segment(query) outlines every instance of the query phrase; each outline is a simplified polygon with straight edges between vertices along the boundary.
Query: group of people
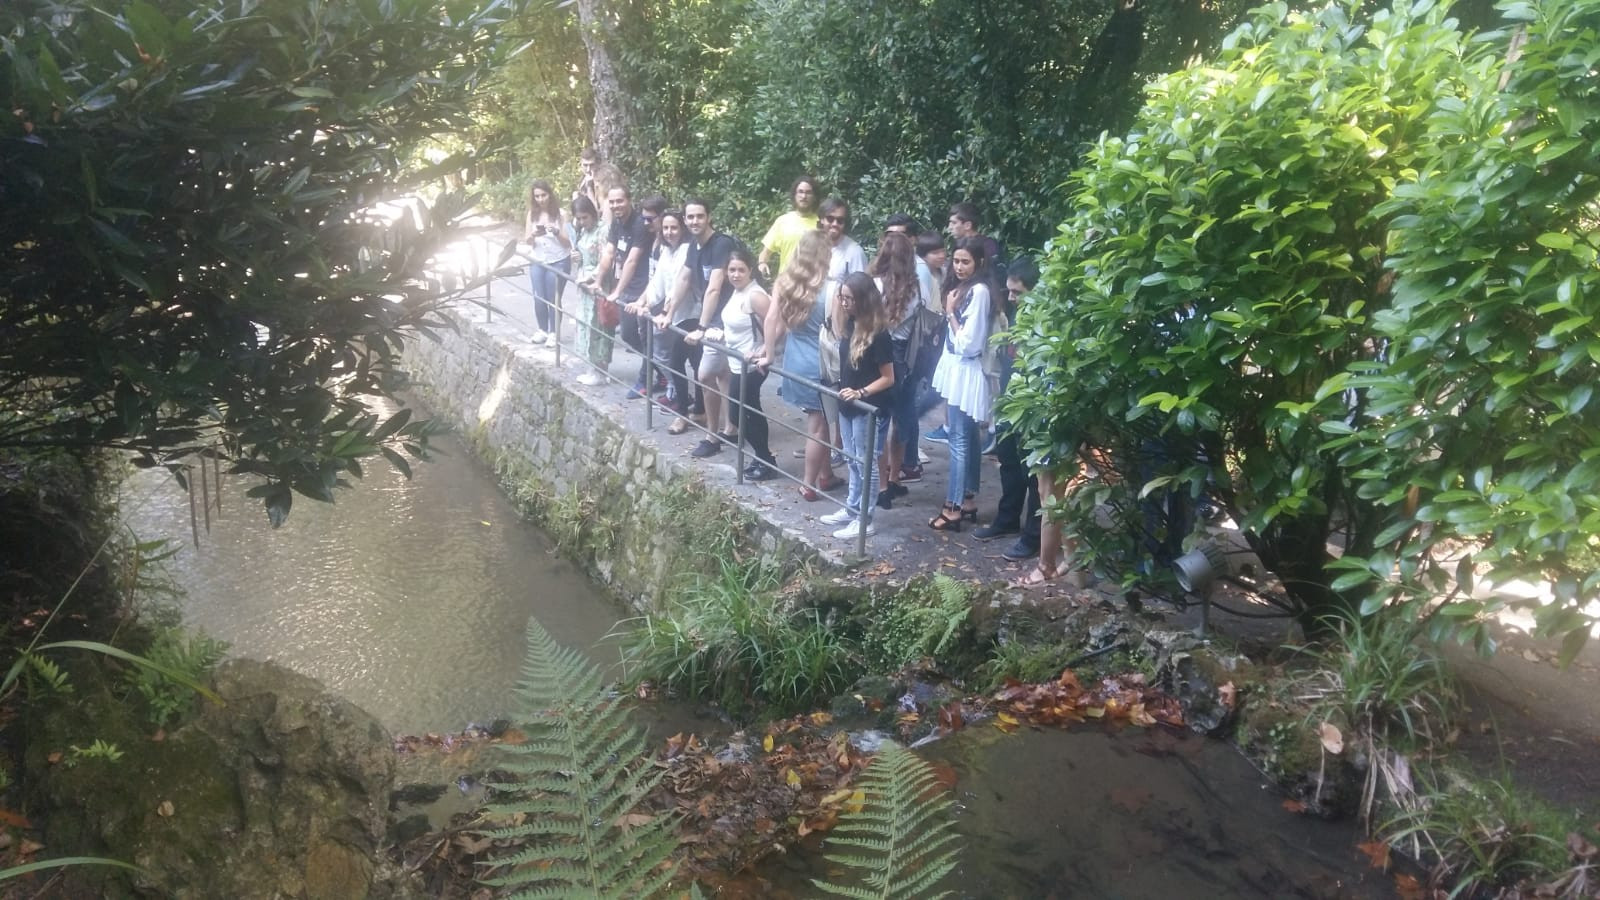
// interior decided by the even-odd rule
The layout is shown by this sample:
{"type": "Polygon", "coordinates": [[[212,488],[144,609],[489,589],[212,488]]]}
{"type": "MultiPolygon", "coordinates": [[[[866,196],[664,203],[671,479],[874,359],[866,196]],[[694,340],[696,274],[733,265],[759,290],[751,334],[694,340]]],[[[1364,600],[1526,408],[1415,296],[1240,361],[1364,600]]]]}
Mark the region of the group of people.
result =
{"type": "MultiPolygon", "coordinates": [[[[1040,278],[1036,263],[1024,257],[1004,268],[1002,246],[981,232],[978,208],[966,202],[951,207],[947,227],[953,246],[936,230],[921,231],[909,215],[890,216],[871,262],[850,233],[850,205],[836,197],[823,198],[815,178],[799,177],[791,188],[792,208],[771,224],[757,253],[714,226],[712,204],[693,197],[674,208],[663,196],[649,196],[636,204],[620,172],[586,152],[580,161],[583,177],[566,211],[544,179],[530,184],[525,232],[536,311],[533,343],[551,341],[564,280],[577,286],[577,346],[592,368],[576,380],[587,387],[605,384],[617,334],[640,355],[638,376],[627,396],[661,404],[676,416],[668,433],[684,434],[695,422],[705,433],[690,455],[707,459],[743,439],[753,459],[742,473],[747,480],[766,481],[780,474],[760,393],[769,373],[780,370],[779,397],[805,413],[807,438],[798,480],[801,498],[813,502],[841,486],[834,469],[845,466],[847,495],[841,509],[820,517],[840,540],[872,535],[874,508],[888,509],[923,477],[921,440],[947,442],[950,464],[943,504],[927,525],[937,531],[958,532],[977,519],[983,433],[1010,372],[1010,351],[996,335],[1008,328],[1019,304],[1040,278]],[[946,425],[924,437],[919,420],[943,403],[946,425]]],[[[1046,472],[1030,479],[1014,436],[1001,433],[989,443],[1000,461],[1002,494],[996,517],[974,531],[981,541],[1016,534],[1006,558],[1040,562],[1015,583],[1039,585],[1066,573],[1058,530],[1041,526],[1039,496],[1060,493],[1046,472]]]]}

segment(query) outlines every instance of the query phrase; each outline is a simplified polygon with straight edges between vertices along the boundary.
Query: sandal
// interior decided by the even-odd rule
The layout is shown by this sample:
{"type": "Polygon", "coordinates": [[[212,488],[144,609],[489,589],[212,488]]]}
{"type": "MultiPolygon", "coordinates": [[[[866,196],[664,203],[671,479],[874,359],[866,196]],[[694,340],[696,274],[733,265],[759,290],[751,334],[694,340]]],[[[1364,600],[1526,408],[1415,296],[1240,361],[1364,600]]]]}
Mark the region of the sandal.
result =
{"type": "Polygon", "coordinates": [[[1047,572],[1042,565],[1035,565],[1023,574],[1009,580],[1010,587],[1017,589],[1029,589],[1043,586],[1053,581],[1063,574],[1063,567],[1058,566],[1054,573],[1047,572]]]}
{"type": "Polygon", "coordinates": [[[821,499],[821,495],[814,489],[808,486],[802,486],[799,490],[800,498],[806,502],[815,502],[821,499]]]}
{"type": "Polygon", "coordinates": [[[960,532],[962,528],[962,519],[960,515],[960,507],[946,504],[941,510],[928,524],[931,529],[938,531],[945,531],[960,532]],[[958,513],[954,519],[947,514],[951,512],[958,513]]]}
{"type": "Polygon", "coordinates": [[[831,476],[825,480],[820,481],[817,485],[817,490],[824,492],[828,492],[833,491],[845,486],[845,480],[831,476]]]}
{"type": "Polygon", "coordinates": [[[667,430],[667,433],[671,435],[680,435],[686,432],[690,426],[689,420],[679,416],[667,430]]]}

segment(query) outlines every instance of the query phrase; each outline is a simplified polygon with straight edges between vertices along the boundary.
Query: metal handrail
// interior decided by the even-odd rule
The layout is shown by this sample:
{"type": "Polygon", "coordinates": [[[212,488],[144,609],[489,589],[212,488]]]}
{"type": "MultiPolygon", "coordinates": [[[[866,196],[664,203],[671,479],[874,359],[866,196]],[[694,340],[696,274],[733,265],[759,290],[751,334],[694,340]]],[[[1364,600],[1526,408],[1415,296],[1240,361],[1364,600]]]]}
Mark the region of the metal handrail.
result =
{"type": "MultiPolygon", "coordinates": [[[[866,559],[866,519],[876,500],[870,488],[876,473],[871,471],[880,419],[885,414],[872,405],[859,400],[847,400],[835,389],[771,363],[764,366],[769,374],[775,374],[832,397],[837,401],[872,417],[862,455],[851,454],[827,440],[818,442],[832,451],[838,451],[861,466],[863,483],[857,511],[857,557],[866,559]]],[[[816,440],[804,431],[746,406],[746,411],[738,416],[736,444],[736,483],[743,485],[745,463],[744,428],[749,414],[764,415],[769,424],[803,437],[807,442],[816,440]]],[[[551,336],[556,366],[560,366],[562,345],[560,333],[563,310],[560,303],[533,295],[534,304],[545,303],[553,312],[551,336]]],[[[658,329],[652,321],[644,330],[644,345],[640,351],[615,338],[628,353],[640,355],[648,362],[646,370],[657,365],[654,356],[654,334],[658,329]]],[[[695,371],[687,373],[689,383],[741,407],[737,398],[701,380],[695,371]]],[[[724,353],[748,367],[749,357],[723,342],[702,338],[698,342],[724,353]]],[[[646,390],[645,425],[647,432],[654,429],[654,400],[646,390]]],[[[570,274],[551,269],[551,274],[573,285],[581,292],[588,289],[570,274]]],[[[689,419],[689,426],[715,439],[722,438],[709,424],[701,425],[689,419]]],[[[804,481],[784,471],[774,464],[769,467],[780,477],[806,487],[804,481]]],[[[670,322],[666,329],[684,338],[691,333],[670,322]]],[[[619,384],[624,382],[607,371],[590,364],[607,379],[619,384]]],[[[542,265],[519,250],[514,254],[528,260],[528,265],[542,265]]],[[[578,326],[593,331],[596,327],[579,319],[578,326]]],[[[516,268],[521,273],[528,269],[525,265],[516,268]]]]}

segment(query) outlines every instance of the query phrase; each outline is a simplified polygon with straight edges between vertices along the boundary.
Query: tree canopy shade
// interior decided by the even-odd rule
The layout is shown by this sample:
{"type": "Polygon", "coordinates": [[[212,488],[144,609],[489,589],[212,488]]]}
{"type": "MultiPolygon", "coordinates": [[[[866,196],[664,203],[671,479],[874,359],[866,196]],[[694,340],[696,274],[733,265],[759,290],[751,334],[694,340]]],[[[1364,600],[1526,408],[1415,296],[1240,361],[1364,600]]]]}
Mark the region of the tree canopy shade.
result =
{"type": "Polygon", "coordinates": [[[293,491],[329,501],[342,475],[361,473],[359,460],[381,453],[402,470],[408,465],[397,447],[420,455],[429,429],[402,412],[381,423],[363,400],[397,390],[400,341],[436,325],[437,290],[422,280],[422,268],[466,206],[466,198],[448,195],[389,226],[374,210],[384,199],[405,195],[437,175],[406,164],[411,146],[468,125],[471,95],[505,55],[498,28],[518,5],[497,0],[288,0],[142,0],[109,6],[81,0],[21,0],[0,5],[0,92],[12,113],[0,117],[0,447],[54,446],[129,449],[146,465],[198,450],[231,461],[233,471],[254,474],[275,524],[288,512],[293,491]]]}
{"type": "Polygon", "coordinates": [[[1420,599],[1436,625],[1488,642],[1481,617],[1491,604],[1465,600],[1476,561],[1500,574],[1553,578],[1559,602],[1541,613],[1549,628],[1572,635],[1572,653],[1591,622],[1580,606],[1600,595],[1593,545],[1600,530],[1599,412],[1587,405],[1600,353],[1594,352],[1597,127],[1595,83],[1597,0],[1503,5],[1520,27],[1471,44],[1430,1],[1378,9],[1362,2],[1335,2],[1305,15],[1266,5],[1227,39],[1217,61],[1160,79],[1128,136],[1101,140],[1073,181],[1075,208],[1046,253],[1043,296],[1018,319],[1021,379],[1005,402],[1005,415],[1023,427],[1032,453],[1065,461],[1082,442],[1107,449],[1122,474],[1078,493],[1064,514],[1108,567],[1137,558],[1129,533],[1182,526],[1152,517],[1141,497],[1208,492],[1230,511],[1305,623],[1420,599]],[[1095,521],[1095,502],[1110,503],[1116,522],[1095,521]]]}

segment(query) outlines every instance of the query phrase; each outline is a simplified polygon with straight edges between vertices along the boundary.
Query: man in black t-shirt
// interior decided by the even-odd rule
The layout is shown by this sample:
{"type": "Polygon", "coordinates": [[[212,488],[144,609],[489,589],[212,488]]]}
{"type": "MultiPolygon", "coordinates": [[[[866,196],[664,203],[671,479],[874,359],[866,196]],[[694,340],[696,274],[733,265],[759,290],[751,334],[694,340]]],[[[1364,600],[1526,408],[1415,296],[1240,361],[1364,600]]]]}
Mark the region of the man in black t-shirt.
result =
{"type": "MultiPolygon", "coordinates": [[[[636,301],[644,292],[649,280],[649,268],[647,260],[653,245],[653,236],[650,224],[633,208],[628,188],[619,186],[608,191],[607,203],[611,218],[608,241],[603,250],[598,271],[612,271],[614,285],[606,300],[622,306],[636,301]]],[[[623,340],[636,351],[642,351],[643,337],[636,324],[630,329],[624,321],[623,340]]],[[[648,385],[637,384],[630,396],[641,395],[648,385]]]]}
{"type": "MultiPolygon", "coordinates": [[[[670,322],[690,333],[718,325],[721,308],[734,291],[726,276],[726,267],[736,244],[734,239],[712,227],[710,202],[694,197],[684,204],[685,224],[690,233],[690,243],[684,268],[667,309],[657,320],[658,327],[670,322]]],[[[678,338],[671,359],[671,370],[680,416],[697,411],[704,411],[706,427],[720,435],[732,433],[727,406],[719,392],[726,393],[732,373],[721,350],[678,338]],[[698,390],[692,407],[687,407],[688,385],[682,367],[687,360],[694,363],[699,380],[712,386],[714,391],[698,390]]],[[[721,442],[708,436],[691,454],[703,458],[719,451],[721,442]]]]}

